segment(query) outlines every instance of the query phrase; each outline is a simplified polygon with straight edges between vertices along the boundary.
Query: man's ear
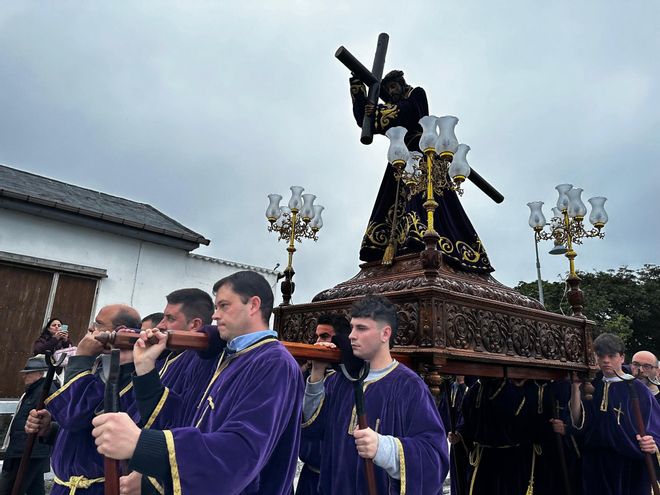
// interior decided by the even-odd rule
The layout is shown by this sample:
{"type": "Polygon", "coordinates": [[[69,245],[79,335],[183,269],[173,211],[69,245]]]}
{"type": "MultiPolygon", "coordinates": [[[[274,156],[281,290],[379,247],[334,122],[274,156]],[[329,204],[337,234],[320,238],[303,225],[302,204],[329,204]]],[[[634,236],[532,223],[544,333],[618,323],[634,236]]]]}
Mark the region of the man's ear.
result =
{"type": "Polygon", "coordinates": [[[261,302],[261,300],[259,296],[252,296],[249,301],[249,312],[250,316],[260,312],[261,302]]]}
{"type": "Polygon", "coordinates": [[[197,317],[191,320],[190,325],[190,331],[199,331],[204,324],[201,318],[197,317]]]}
{"type": "Polygon", "coordinates": [[[382,329],[382,342],[386,342],[389,343],[391,335],[392,335],[392,330],[391,326],[387,325],[384,325],[382,329]]]}

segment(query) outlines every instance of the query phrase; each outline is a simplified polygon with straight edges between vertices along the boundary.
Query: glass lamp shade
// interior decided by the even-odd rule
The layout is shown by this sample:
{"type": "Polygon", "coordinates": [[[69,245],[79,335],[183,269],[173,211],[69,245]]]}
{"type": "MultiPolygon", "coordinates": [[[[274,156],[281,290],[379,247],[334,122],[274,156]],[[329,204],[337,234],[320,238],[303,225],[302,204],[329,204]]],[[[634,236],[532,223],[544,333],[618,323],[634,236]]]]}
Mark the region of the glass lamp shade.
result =
{"type": "Polygon", "coordinates": [[[573,188],[572,184],[560,184],[555,187],[559,194],[557,202],[557,207],[562,213],[568,209],[569,199],[567,192],[573,188]]]}
{"type": "Polygon", "coordinates": [[[423,130],[419,145],[420,150],[425,153],[434,152],[435,150],[435,146],[438,136],[436,129],[438,117],[430,115],[422,117],[419,121],[420,126],[421,125],[423,130]]]}
{"type": "Polygon", "coordinates": [[[546,224],[546,220],[544,216],[542,211],[542,207],[544,203],[541,201],[531,202],[526,204],[530,209],[530,215],[528,223],[529,223],[530,227],[536,231],[541,231],[546,224]]]}
{"type": "MultiPolygon", "coordinates": [[[[450,177],[457,183],[463,182],[470,174],[470,167],[466,159],[466,156],[470,148],[467,144],[459,144],[455,151],[451,164],[448,171],[450,177]]],[[[439,152],[437,148],[435,152],[439,152]]]]}
{"type": "Polygon", "coordinates": [[[558,240],[554,240],[554,246],[549,252],[549,254],[554,255],[562,255],[568,252],[568,248],[563,244],[562,243],[557,241],[558,240]]]}
{"type": "Polygon", "coordinates": [[[587,212],[587,208],[582,201],[581,196],[583,189],[579,188],[573,188],[566,192],[569,199],[568,210],[568,214],[570,218],[573,218],[578,221],[582,221],[587,212]]]}
{"type": "Polygon", "coordinates": [[[404,140],[407,130],[405,127],[399,126],[388,129],[386,136],[390,140],[390,144],[387,155],[389,163],[398,169],[404,168],[410,154],[408,149],[405,144],[404,140]]]}
{"type": "Polygon", "coordinates": [[[435,145],[436,153],[441,156],[456,153],[459,144],[455,134],[455,127],[459,120],[457,117],[451,116],[443,116],[438,119],[439,135],[435,145]]]}
{"type": "Polygon", "coordinates": [[[556,207],[554,207],[552,208],[553,218],[561,219],[563,215],[560,209],[556,207]]]}
{"type": "Polygon", "coordinates": [[[304,187],[298,186],[291,186],[290,189],[292,193],[291,199],[289,201],[288,206],[291,211],[295,210],[299,211],[302,206],[302,200],[301,196],[303,191],[304,191],[304,187]]]}
{"type": "Polygon", "coordinates": [[[308,222],[313,218],[315,213],[314,210],[314,205],[313,203],[316,198],[316,196],[312,194],[307,193],[302,195],[303,201],[303,205],[300,213],[302,217],[303,221],[308,222]]]}
{"type": "Polygon", "coordinates": [[[563,215],[561,211],[556,207],[553,207],[552,210],[553,216],[551,219],[551,226],[553,230],[562,227],[564,223],[563,219],[563,215]]]}
{"type": "Polygon", "coordinates": [[[592,197],[587,201],[591,204],[592,208],[589,218],[590,223],[595,227],[601,229],[608,221],[608,216],[604,208],[604,204],[608,198],[604,197],[592,197]]]}
{"type": "Polygon", "coordinates": [[[268,220],[272,223],[276,221],[280,217],[281,213],[280,201],[282,200],[282,196],[278,194],[268,194],[269,204],[266,211],[266,216],[268,220]]]}
{"type": "Polygon", "coordinates": [[[423,154],[417,151],[412,151],[406,163],[405,172],[410,175],[414,175],[417,165],[419,164],[420,160],[423,156],[423,154]]]}
{"type": "Polygon", "coordinates": [[[324,211],[324,206],[318,205],[314,205],[314,216],[310,223],[312,230],[317,231],[321,229],[323,225],[322,214],[323,209],[324,211]]]}
{"type": "Polygon", "coordinates": [[[275,226],[279,227],[283,226],[286,219],[290,217],[291,213],[291,211],[287,206],[283,206],[282,208],[281,206],[281,214],[275,223],[275,226]]]}

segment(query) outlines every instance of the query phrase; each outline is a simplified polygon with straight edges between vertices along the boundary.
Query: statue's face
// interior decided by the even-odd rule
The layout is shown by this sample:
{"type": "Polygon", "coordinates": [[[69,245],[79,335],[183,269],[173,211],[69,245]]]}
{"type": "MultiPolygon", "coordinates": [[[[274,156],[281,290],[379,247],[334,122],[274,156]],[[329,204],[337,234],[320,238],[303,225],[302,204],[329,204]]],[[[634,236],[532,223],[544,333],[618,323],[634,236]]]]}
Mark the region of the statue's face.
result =
{"type": "Polygon", "coordinates": [[[402,99],[403,93],[403,87],[399,81],[388,81],[385,86],[385,91],[388,93],[390,101],[393,103],[397,103],[402,99]]]}

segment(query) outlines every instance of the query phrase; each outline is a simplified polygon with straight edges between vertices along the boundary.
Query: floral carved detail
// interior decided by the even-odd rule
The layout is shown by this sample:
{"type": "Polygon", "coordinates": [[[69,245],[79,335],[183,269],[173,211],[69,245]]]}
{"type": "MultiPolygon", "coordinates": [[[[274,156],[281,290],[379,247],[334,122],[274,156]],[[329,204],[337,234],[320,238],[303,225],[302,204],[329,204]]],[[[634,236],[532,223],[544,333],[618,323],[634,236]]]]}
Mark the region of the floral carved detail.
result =
{"type": "Polygon", "coordinates": [[[420,300],[419,321],[419,335],[418,342],[421,347],[432,347],[432,335],[434,326],[433,315],[433,308],[432,301],[426,299],[420,300]]]}
{"type": "Polygon", "coordinates": [[[433,336],[433,341],[432,345],[436,347],[442,348],[446,348],[446,330],[445,326],[443,322],[443,312],[444,306],[442,302],[438,299],[434,299],[433,302],[434,312],[435,318],[433,336]]]}
{"type": "Polygon", "coordinates": [[[564,346],[566,354],[566,360],[574,362],[579,362],[583,361],[582,356],[582,351],[584,347],[584,341],[581,335],[576,328],[564,327],[564,346]]]}
{"type": "Polygon", "coordinates": [[[474,311],[469,309],[460,307],[454,304],[450,304],[446,306],[447,314],[447,346],[462,349],[476,348],[475,337],[477,333],[477,319],[474,311]]]}
{"type": "Polygon", "coordinates": [[[510,319],[511,327],[511,343],[513,352],[517,355],[527,357],[533,356],[536,357],[540,357],[540,353],[538,352],[537,341],[538,343],[536,327],[533,321],[517,317],[513,317],[510,319]]]}
{"type": "Polygon", "coordinates": [[[417,332],[419,325],[419,305],[416,303],[405,303],[401,304],[397,304],[398,322],[398,330],[394,345],[405,346],[417,345],[417,332]]]}
{"type": "Polygon", "coordinates": [[[556,360],[561,359],[561,340],[558,335],[557,325],[549,324],[545,322],[541,322],[539,325],[539,342],[541,353],[544,358],[556,360]]]}
{"type": "Polygon", "coordinates": [[[505,315],[488,311],[479,311],[480,331],[482,343],[485,350],[492,353],[505,353],[507,349],[507,337],[509,333],[505,315]]]}

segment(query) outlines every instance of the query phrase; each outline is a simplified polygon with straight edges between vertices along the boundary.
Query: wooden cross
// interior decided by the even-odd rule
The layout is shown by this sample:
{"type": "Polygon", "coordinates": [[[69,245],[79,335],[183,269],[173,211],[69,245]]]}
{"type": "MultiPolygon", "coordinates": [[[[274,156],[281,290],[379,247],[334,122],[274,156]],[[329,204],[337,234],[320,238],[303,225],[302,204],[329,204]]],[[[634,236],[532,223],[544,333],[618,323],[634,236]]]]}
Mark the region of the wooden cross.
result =
{"type": "MultiPolygon", "coordinates": [[[[343,46],[339,47],[334,56],[344,65],[361,81],[369,87],[367,99],[368,103],[375,106],[378,102],[380,94],[380,88],[385,59],[389,41],[389,37],[387,33],[381,33],[378,38],[377,47],[371,72],[343,46]]],[[[471,167],[470,173],[468,177],[470,181],[498,204],[502,202],[504,198],[502,194],[498,191],[471,167]]],[[[373,122],[372,117],[367,116],[365,111],[364,119],[361,127],[362,131],[360,141],[367,146],[373,142],[373,122]]]]}
{"type": "MultiPolygon", "coordinates": [[[[389,39],[388,33],[381,33],[378,38],[377,47],[371,72],[355,58],[346,48],[341,45],[334,55],[342,63],[359,79],[369,87],[367,99],[369,104],[377,105],[380,93],[380,86],[389,39]]],[[[362,126],[361,142],[366,145],[371,144],[373,140],[373,125],[372,118],[365,114],[362,126]]]]}

